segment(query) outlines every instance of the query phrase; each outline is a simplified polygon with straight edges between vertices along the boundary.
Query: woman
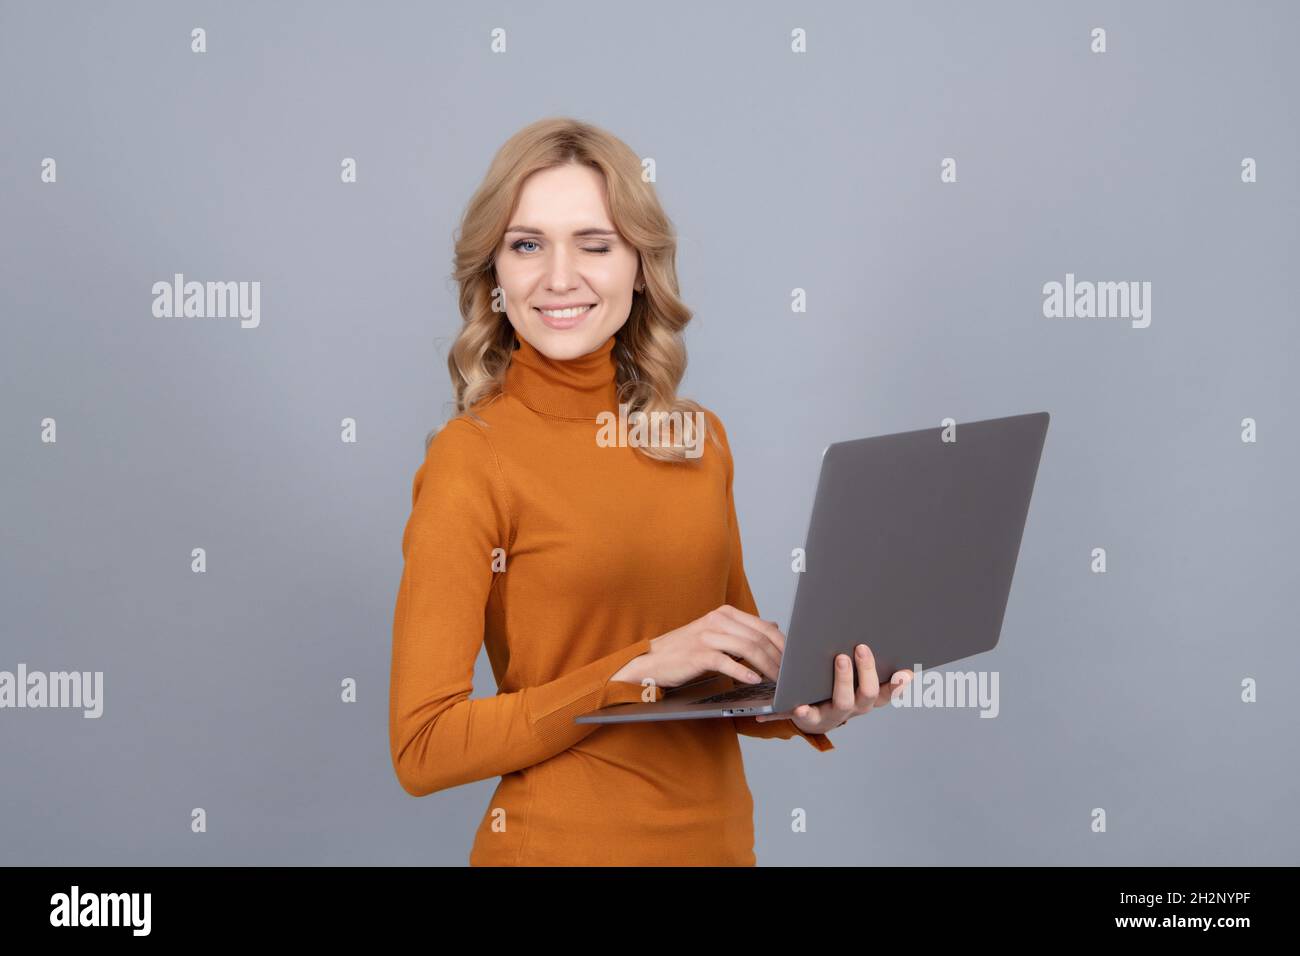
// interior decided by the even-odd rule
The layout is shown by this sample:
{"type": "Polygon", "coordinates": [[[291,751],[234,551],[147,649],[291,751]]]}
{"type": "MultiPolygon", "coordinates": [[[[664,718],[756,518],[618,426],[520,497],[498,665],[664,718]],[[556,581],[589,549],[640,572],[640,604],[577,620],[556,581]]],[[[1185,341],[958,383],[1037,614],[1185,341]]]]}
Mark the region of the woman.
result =
{"type": "Polygon", "coordinates": [[[483,778],[501,777],[473,844],[470,865],[753,865],[753,808],[736,735],[805,739],[820,751],[834,749],[825,732],[888,701],[866,648],[859,646],[857,693],[847,655],[839,655],[832,700],[781,716],[594,725],[574,723],[574,717],[609,704],[662,697],[667,689],[715,672],[745,683],[776,679],[785,637],[774,623],[760,618],[746,580],[732,495],[732,460],[722,422],[705,408],[675,394],[687,363],[681,332],[692,315],[678,297],[673,233],[635,154],[615,136],[581,122],[550,118],[522,129],[502,147],[466,212],[455,249],[463,325],[448,358],[458,414],[431,438],[413,484],[412,511],[403,536],[404,569],[396,602],[390,695],[390,744],[397,777],[416,797],[483,778]],[[622,402],[628,414],[678,412],[684,429],[655,444],[601,441],[603,412],[616,417],[622,402]],[[485,640],[499,690],[495,697],[470,700],[475,659],[485,640]]]}

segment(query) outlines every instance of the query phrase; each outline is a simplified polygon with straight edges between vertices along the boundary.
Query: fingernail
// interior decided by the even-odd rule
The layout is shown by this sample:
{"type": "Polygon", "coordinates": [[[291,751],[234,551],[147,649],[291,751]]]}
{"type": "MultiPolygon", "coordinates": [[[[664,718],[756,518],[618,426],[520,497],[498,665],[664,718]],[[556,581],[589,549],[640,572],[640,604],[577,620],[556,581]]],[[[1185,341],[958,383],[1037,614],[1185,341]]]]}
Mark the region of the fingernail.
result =
{"type": "Polygon", "coordinates": [[[859,644],[856,648],[857,653],[859,657],[865,657],[867,652],[867,647],[863,644],[859,644]]]}
{"type": "Polygon", "coordinates": [[[841,655],[837,657],[837,665],[842,669],[847,669],[850,665],[850,661],[847,655],[841,655]]]}

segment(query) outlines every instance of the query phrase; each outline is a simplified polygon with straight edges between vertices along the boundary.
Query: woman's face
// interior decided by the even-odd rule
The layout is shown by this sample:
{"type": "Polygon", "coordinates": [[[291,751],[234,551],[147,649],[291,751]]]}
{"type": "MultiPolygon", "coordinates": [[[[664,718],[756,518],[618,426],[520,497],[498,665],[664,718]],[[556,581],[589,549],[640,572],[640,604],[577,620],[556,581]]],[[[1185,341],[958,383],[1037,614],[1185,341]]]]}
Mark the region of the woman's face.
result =
{"type": "Polygon", "coordinates": [[[508,319],[518,335],[544,355],[561,361],[593,352],[624,325],[629,315],[640,255],[615,231],[607,211],[603,177],[598,170],[584,165],[568,164],[535,172],[524,183],[518,203],[495,259],[496,278],[504,292],[508,319]]]}

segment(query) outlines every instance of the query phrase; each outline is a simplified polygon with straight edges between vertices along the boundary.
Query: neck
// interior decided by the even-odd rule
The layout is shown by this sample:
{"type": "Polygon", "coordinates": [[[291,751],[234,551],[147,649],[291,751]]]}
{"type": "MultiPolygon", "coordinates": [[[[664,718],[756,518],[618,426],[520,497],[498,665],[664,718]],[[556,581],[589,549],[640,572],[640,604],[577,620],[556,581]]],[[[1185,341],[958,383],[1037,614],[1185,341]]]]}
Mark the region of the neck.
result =
{"type": "Polygon", "coordinates": [[[518,347],[513,353],[506,375],[504,390],[535,411],[553,417],[576,420],[595,420],[600,412],[607,411],[617,414],[616,362],[613,355],[616,338],[612,335],[591,353],[566,360],[552,359],[539,351],[522,337],[517,335],[518,347]]]}

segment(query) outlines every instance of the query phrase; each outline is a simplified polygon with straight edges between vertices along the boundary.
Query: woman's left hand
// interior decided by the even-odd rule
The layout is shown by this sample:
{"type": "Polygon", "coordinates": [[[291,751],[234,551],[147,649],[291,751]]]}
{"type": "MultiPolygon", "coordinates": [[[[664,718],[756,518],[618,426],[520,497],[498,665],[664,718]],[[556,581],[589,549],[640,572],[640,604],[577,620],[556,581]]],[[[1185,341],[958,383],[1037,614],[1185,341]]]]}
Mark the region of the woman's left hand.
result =
{"type": "Polygon", "coordinates": [[[755,717],[756,722],[790,718],[804,733],[824,733],[842,725],[853,717],[868,713],[889,703],[892,695],[899,694],[914,675],[909,669],[894,671],[890,685],[881,688],[876,672],[874,657],[866,644],[856,646],[858,685],[855,691],[852,664],[847,654],[837,654],[832,698],[821,703],[800,705],[790,713],[759,715],[755,717]]]}

